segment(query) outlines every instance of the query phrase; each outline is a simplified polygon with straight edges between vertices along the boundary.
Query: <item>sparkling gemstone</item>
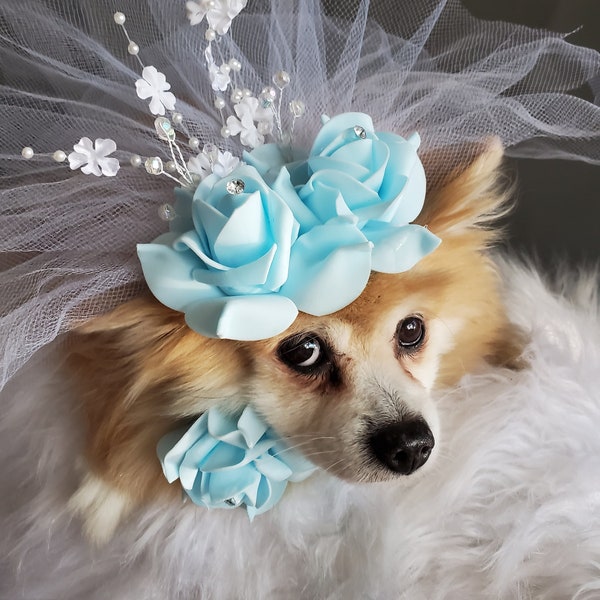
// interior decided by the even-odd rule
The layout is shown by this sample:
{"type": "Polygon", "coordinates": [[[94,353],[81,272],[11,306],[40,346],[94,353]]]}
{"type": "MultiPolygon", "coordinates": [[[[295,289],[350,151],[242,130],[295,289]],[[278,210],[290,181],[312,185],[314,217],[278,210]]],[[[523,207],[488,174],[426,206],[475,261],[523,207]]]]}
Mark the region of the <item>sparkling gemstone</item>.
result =
{"type": "Polygon", "coordinates": [[[290,111],[294,117],[300,117],[304,115],[306,110],[305,103],[300,100],[292,100],[289,105],[290,111]]]}
{"type": "Polygon", "coordinates": [[[211,143],[208,143],[204,145],[202,152],[209,158],[209,160],[213,163],[218,160],[218,150],[217,146],[211,143]]]}
{"type": "Polygon", "coordinates": [[[174,220],[177,216],[174,208],[170,203],[165,203],[160,206],[158,210],[159,217],[164,221],[168,222],[174,220]]]}
{"type": "Polygon", "coordinates": [[[170,122],[167,118],[163,117],[157,117],[154,122],[156,131],[159,138],[165,141],[174,141],[176,137],[176,132],[173,128],[170,122]]]}
{"type": "Polygon", "coordinates": [[[239,194],[243,192],[245,188],[245,184],[243,180],[238,179],[234,179],[227,182],[226,189],[229,194],[239,194]]]}
{"type": "Polygon", "coordinates": [[[363,127],[356,125],[358,126],[354,126],[353,130],[356,136],[362,139],[365,139],[367,135],[366,131],[363,127]]]}
{"type": "Polygon", "coordinates": [[[272,105],[277,96],[277,92],[274,88],[269,86],[264,88],[261,92],[258,97],[260,103],[263,108],[267,108],[272,105]]]}
{"type": "Polygon", "coordinates": [[[282,70],[277,72],[273,77],[273,82],[280,90],[287,86],[290,82],[290,76],[287,72],[282,70]]]}
{"type": "Polygon", "coordinates": [[[163,165],[162,160],[158,157],[149,157],[145,162],[145,168],[148,173],[154,175],[160,175],[163,171],[163,165]]]}

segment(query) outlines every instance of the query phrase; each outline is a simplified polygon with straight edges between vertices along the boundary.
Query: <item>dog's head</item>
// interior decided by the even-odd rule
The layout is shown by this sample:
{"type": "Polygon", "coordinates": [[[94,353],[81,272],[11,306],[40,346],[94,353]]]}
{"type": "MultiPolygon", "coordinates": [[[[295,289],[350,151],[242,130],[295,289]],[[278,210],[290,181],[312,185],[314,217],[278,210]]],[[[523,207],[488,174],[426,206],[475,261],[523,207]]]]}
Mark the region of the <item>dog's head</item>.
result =
{"type": "Polygon", "coordinates": [[[435,457],[439,426],[431,391],[451,384],[483,362],[508,362],[514,357],[519,335],[512,331],[499,297],[497,275],[486,251],[496,235],[489,225],[505,206],[505,195],[497,186],[501,150],[494,142],[467,167],[430,192],[418,221],[442,238],[442,245],[408,272],[397,275],[373,273],[365,291],[354,303],[331,315],[316,317],[302,314],[284,334],[259,342],[206,339],[187,328],[182,317],[150,298],[140,298],[84,326],[75,335],[72,364],[79,375],[88,427],[87,460],[91,473],[75,504],[87,514],[88,527],[96,538],[108,529],[106,517],[89,516],[100,511],[98,498],[118,495],[120,508],[108,519],[116,522],[123,507],[161,495],[180,496],[164,479],[155,451],[159,437],[193,419],[215,404],[233,412],[250,403],[281,436],[317,465],[344,479],[367,482],[425,473],[435,457]]]}

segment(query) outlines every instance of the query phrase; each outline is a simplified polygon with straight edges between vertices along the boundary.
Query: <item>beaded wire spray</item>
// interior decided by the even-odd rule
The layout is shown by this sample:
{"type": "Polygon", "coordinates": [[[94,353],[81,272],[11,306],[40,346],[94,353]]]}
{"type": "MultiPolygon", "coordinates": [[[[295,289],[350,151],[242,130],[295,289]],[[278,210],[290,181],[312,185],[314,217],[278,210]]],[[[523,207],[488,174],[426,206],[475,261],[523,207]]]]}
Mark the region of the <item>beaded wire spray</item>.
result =
{"type": "MultiPolygon", "coordinates": [[[[272,80],[275,87],[266,85],[256,97],[244,84],[241,76],[242,64],[237,58],[232,57],[217,64],[213,56],[213,44],[217,54],[222,55],[217,42],[219,37],[227,34],[233,20],[246,5],[247,0],[204,0],[200,2],[186,2],[188,17],[192,26],[198,25],[206,18],[208,25],[203,36],[207,43],[204,53],[208,75],[215,94],[214,105],[221,117],[222,125],[220,133],[223,138],[238,136],[242,145],[252,149],[264,144],[268,137],[281,144],[291,145],[296,119],[305,114],[305,103],[297,98],[287,104],[292,120],[288,131],[284,130],[282,110],[284,91],[290,82],[290,75],[284,70],[275,73],[272,80]],[[224,98],[228,91],[230,103],[224,98]]],[[[122,158],[127,158],[133,167],[144,167],[148,174],[164,176],[174,181],[178,186],[193,189],[211,172],[224,178],[240,164],[240,160],[227,151],[223,152],[214,143],[206,143],[198,154],[186,160],[182,151],[182,144],[176,138],[187,133],[183,115],[175,110],[177,100],[164,74],[151,65],[145,65],[139,55],[140,47],[130,36],[126,26],[126,14],[117,11],[113,16],[114,21],[122,30],[126,38],[128,53],[136,59],[141,69],[141,78],[134,82],[139,99],[149,100],[149,111],[157,117],[154,121],[157,137],[168,144],[169,159],[165,161],[159,156],[142,157],[138,154],[120,152],[122,158]],[[168,110],[171,118],[164,117],[168,110]]],[[[50,157],[57,163],[68,162],[71,169],[98,176],[116,176],[120,168],[119,159],[110,156],[118,151],[114,140],[98,138],[94,142],[83,136],[69,154],[59,149],[47,154],[38,154],[29,146],[22,148],[22,157],[29,160],[35,156],[50,157]]],[[[176,218],[175,208],[168,202],[159,207],[159,217],[166,222],[176,218]]],[[[196,136],[189,136],[185,145],[194,153],[200,149],[200,141],[196,136]]],[[[244,182],[237,180],[230,183],[231,193],[240,193],[244,182]]]]}

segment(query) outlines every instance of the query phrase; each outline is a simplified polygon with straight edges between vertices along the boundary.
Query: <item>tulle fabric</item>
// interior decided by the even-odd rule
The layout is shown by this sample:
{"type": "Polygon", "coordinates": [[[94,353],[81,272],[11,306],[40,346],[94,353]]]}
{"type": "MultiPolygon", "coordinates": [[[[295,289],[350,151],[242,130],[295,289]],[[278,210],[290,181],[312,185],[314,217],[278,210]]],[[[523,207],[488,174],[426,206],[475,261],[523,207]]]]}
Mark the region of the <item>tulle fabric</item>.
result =
{"type": "MultiPolygon", "coordinates": [[[[81,137],[115,139],[119,150],[147,156],[165,156],[163,144],[156,138],[147,103],[136,97],[134,83],[141,72],[112,16],[117,9],[126,12],[128,32],[141,48],[140,57],[166,74],[185,120],[182,132],[241,155],[241,147],[232,139],[220,139],[221,121],[205,69],[203,28],[189,26],[183,0],[130,0],[123,2],[88,0],[3,0],[0,9],[0,338],[1,353],[0,388],[28,361],[32,354],[78,324],[141,293],[145,289],[134,247],[139,242],[149,242],[166,229],[156,209],[172,198],[172,183],[130,166],[124,153],[117,178],[86,176],[42,156],[26,161],[20,155],[23,146],[32,146],[38,153],[69,152],[81,137]]],[[[258,94],[277,70],[286,69],[292,77],[285,101],[297,98],[306,102],[307,112],[295,125],[294,144],[308,148],[320,126],[319,115],[355,111],[371,114],[377,129],[407,135],[418,129],[431,186],[451,168],[465,160],[470,146],[496,134],[511,155],[578,159],[600,164],[600,108],[570,93],[600,74],[600,55],[591,50],[573,46],[561,35],[509,24],[476,20],[455,0],[404,0],[321,4],[315,0],[253,1],[233,22],[231,33],[218,44],[225,61],[233,56],[241,60],[243,85],[258,94]]]]}

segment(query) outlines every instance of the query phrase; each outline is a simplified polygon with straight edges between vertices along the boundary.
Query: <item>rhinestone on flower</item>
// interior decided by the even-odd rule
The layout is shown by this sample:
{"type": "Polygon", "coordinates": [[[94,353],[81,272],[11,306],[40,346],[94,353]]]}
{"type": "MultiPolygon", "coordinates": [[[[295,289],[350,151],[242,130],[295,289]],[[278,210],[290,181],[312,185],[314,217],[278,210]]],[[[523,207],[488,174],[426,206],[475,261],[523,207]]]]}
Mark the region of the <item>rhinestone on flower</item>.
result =
{"type": "Polygon", "coordinates": [[[285,88],[290,82],[290,76],[288,72],[282,70],[277,72],[273,77],[273,83],[280,89],[285,88]]]}
{"type": "Polygon", "coordinates": [[[163,163],[160,157],[149,157],[145,162],[145,168],[148,173],[154,175],[160,175],[163,171],[163,163]]]}
{"type": "Polygon", "coordinates": [[[169,222],[175,219],[177,215],[173,206],[169,203],[165,203],[159,207],[158,212],[160,219],[164,221],[169,222]]]}
{"type": "Polygon", "coordinates": [[[243,192],[245,188],[245,184],[243,180],[238,179],[234,179],[229,181],[226,185],[226,189],[229,194],[235,195],[239,194],[243,192]]]}
{"type": "Polygon", "coordinates": [[[365,139],[367,135],[366,131],[363,127],[356,125],[353,129],[354,133],[358,138],[365,139]]]}

